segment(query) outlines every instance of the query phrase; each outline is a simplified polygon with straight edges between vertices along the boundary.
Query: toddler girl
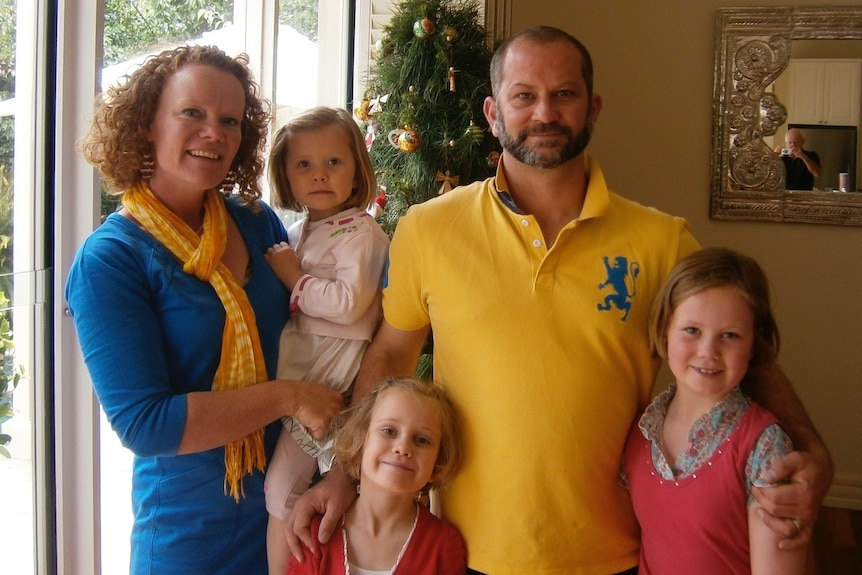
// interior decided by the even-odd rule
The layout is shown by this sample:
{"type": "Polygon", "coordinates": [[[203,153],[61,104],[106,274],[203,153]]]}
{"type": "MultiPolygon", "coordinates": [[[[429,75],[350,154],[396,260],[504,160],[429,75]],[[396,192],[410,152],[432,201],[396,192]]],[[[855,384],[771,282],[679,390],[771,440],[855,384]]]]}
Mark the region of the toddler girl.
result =
{"type": "MultiPolygon", "coordinates": [[[[280,280],[291,290],[291,317],[281,334],[277,378],[325,384],[345,394],[355,378],[363,354],[381,320],[381,282],[390,240],[367,210],[376,193],[376,180],[361,131],[347,111],[335,108],[317,107],[293,117],[275,136],[269,160],[269,175],[274,192],[273,205],[306,213],[306,217],[288,228],[288,243],[283,242],[268,248],[266,258],[280,280]]],[[[331,463],[331,446],[325,441],[326,429],[307,429],[292,418],[284,418],[284,428],[267,472],[265,485],[267,506],[270,516],[267,535],[270,574],[284,575],[290,553],[284,533],[285,521],[296,499],[307,489],[316,471],[327,471],[331,463]]]]}

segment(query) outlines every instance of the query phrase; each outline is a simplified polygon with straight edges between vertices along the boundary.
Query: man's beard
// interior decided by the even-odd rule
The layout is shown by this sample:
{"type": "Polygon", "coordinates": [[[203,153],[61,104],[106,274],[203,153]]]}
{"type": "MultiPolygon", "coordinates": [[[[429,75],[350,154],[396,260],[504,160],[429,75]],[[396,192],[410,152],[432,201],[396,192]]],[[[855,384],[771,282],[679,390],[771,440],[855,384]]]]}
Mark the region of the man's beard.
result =
{"type": "Polygon", "coordinates": [[[555,122],[536,125],[522,129],[515,137],[510,136],[506,130],[503,115],[498,113],[495,125],[502,148],[522,163],[532,167],[550,169],[558,167],[581,154],[586,148],[591,138],[592,128],[592,122],[588,120],[581,131],[575,135],[570,129],[555,122]],[[542,134],[550,132],[558,133],[566,137],[566,143],[550,156],[543,154],[543,148],[550,149],[548,145],[541,145],[536,148],[529,147],[525,142],[530,134],[542,134]]]}

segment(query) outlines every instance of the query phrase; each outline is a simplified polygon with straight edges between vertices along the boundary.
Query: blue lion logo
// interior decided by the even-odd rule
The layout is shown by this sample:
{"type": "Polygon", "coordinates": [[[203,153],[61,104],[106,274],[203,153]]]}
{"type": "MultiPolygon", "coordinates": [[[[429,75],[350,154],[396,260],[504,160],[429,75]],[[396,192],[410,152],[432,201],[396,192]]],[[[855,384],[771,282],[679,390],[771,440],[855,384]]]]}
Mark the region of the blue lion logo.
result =
{"type": "Polygon", "coordinates": [[[608,257],[604,255],[603,260],[608,279],[597,286],[601,290],[610,285],[615,292],[606,296],[603,303],[597,304],[597,310],[602,311],[609,311],[613,305],[619,310],[625,312],[620,320],[625,322],[632,306],[632,299],[636,292],[636,280],[640,271],[640,265],[636,262],[629,263],[626,257],[618,256],[614,258],[614,262],[612,266],[608,257]],[[631,290],[626,280],[627,275],[631,275],[631,290]]]}

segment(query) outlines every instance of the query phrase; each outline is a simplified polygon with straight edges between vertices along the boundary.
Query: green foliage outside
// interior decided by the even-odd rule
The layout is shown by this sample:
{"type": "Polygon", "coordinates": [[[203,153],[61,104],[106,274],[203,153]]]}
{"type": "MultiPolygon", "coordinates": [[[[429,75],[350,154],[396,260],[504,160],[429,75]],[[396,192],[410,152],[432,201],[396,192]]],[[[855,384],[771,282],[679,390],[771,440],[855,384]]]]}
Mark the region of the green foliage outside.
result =
{"type": "MultiPolygon", "coordinates": [[[[233,21],[234,0],[138,0],[134,2],[127,0],[105,0],[104,65],[109,66],[137,56],[200,37],[204,32],[221,29],[226,24],[233,21]]],[[[288,24],[313,41],[317,41],[318,15],[318,0],[283,0],[279,5],[279,22],[288,24]]],[[[1,4],[13,0],[0,0],[1,4]]]]}
{"type": "Polygon", "coordinates": [[[319,11],[318,0],[282,0],[279,4],[279,22],[285,24],[289,25],[301,34],[314,42],[318,42],[318,15],[319,11]]]}
{"type": "Polygon", "coordinates": [[[233,20],[233,0],[137,0],[133,2],[126,0],[105,0],[104,65],[109,66],[137,56],[199,37],[205,32],[221,28],[225,23],[233,20]]]}
{"type": "MultiPolygon", "coordinates": [[[[0,101],[13,97],[15,93],[15,44],[16,0],[0,0],[0,101]]],[[[11,178],[13,158],[14,121],[12,117],[0,117],[0,165],[6,169],[6,176],[11,178]]],[[[0,274],[4,271],[1,267],[0,274]]]]}
{"type": "MultiPolygon", "coordinates": [[[[0,291],[4,294],[11,293],[11,282],[9,275],[11,271],[12,227],[12,199],[14,128],[14,116],[0,117],[0,291]]],[[[16,5],[15,0],[0,0],[0,100],[5,100],[15,95],[15,39],[16,5]]]]}
{"type": "Polygon", "coordinates": [[[13,175],[14,117],[0,117],[0,293],[11,293],[12,251],[13,231],[13,175]]]}
{"type": "Polygon", "coordinates": [[[16,5],[16,0],[0,0],[0,100],[5,99],[14,94],[14,64],[16,5]]]}
{"type": "MultiPolygon", "coordinates": [[[[434,0],[406,0],[398,4],[377,50],[369,75],[365,97],[370,104],[368,122],[375,135],[371,153],[379,184],[386,188],[387,203],[380,222],[389,235],[409,206],[437,196],[448,171],[449,183],[462,185],[494,175],[495,165],[492,156],[498,144],[489,130],[482,109],[485,98],[491,94],[489,67],[492,54],[485,31],[480,21],[478,3],[474,1],[434,0]],[[389,136],[397,137],[403,130],[412,132],[419,137],[418,150],[406,152],[392,145],[389,136]]],[[[356,115],[364,116],[362,109],[356,115]]]]}
{"type": "MultiPolygon", "coordinates": [[[[13,416],[13,393],[22,375],[22,369],[15,359],[10,318],[9,300],[6,294],[10,293],[13,288],[11,271],[12,267],[12,226],[13,218],[12,183],[7,173],[6,164],[12,161],[11,152],[9,156],[4,156],[0,165],[0,427],[13,416]]],[[[11,442],[11,435],[0,432],[0,456],[7,457],[11,456],[6,446],[11,442]]]]}
{"type": "Polygon", "coordinates": [[[6,166],[0,163],[0,294],[11,294],[13,289],[12,282],[12,255],[13,227],[13,191],[11,178],[7,174],[6,166]]]}
{"type": "MultiPolygon", "coordinates": [[[[13,416],[12,394],[21,377],[21,367],[15,362],[10,321],[9,301],[6,295],[12,291],[11,268],[13,208],[13,190],[12,186],[14,133],[14,117],[0,117],[0,430],[3,423],[13,416]]],[[[15,96],[15,82],[16,0],[0,0],[0,100],[5,100],[15,96]]],[[[0,456],[10,457],[7,447],[12,438],[7,434],[0,433],[0,456]]]]}
{"type": "MultiPolygon", "coordinates": [[[[0,291],[0,427],[13,416],[13,393],[22,377],[22,368],[15,360],[11,326],[9,321],[8,298],[0,291]]],[[[9,458],[10,454],[6,446],[11,442],[10,434],[0,433],[0,456],[9,458]]]]}

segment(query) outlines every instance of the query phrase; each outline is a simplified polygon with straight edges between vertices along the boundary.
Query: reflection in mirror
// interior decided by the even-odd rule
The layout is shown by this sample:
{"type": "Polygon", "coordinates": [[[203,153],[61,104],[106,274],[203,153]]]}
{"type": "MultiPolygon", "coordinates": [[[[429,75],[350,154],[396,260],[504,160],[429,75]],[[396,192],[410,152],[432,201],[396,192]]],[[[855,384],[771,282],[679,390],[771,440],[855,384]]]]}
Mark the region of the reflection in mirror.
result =
{"type": "Polygon", "coordinates": [[[858,190],[856,173],[857,127],[842,125],[817,125],[788,123],[788,133],[791,129],[801,137],[803,153],[820,168],[819,173],[812,173],[802,159],[795,160],[795,166],[789,154],[785,154],[784,150],[790,151],[785,142],[779,149],[786,172],[785,187],[789,190],[811,190],[829,192],[852,192],[858,190]],[[804,177],[804,173],[811,173],[811,178],[804,177]],[[803,177],[794,177],[801,172],[803,177]],[[805,185],[809,181],[811,185],[805,185]]]}
{"type": "MultiPolygon", "coordinates": [[[[799,125],[807,147],[817,151],[818,147],[826,147],[829,153],[820,157],[824,172],[814,180],[813,189],[827,191],[841,189],[840,173],[848,173],[847,190],[858,191],[862,186],[856,167],[859,163],[858,153],[862,151],[858,138],[858,131],[862,85],[862,40],[825,39],[809,40],[792,40],[790,59],[787,69],[773,83],[773,91],[787,106],[787,128],[799,125]],[[850,132],[855,130],[857,134],[855,139],[850,132]]],[[[812,189],[794,187],[792,175],[788,173],[786,189],[812,189]]]]}
{"type": "Polygon", "coordinates": [[[862,225],[862,182],[859,139],[860,93],[862,85],[862,7],[780,8],[721,9],[717,16],[713,135],[711,217],[717,219],[757,220],[854,225],[862,225]],[[801,128],[805,141],[804,148],[820,154],[823,168],[811,191],[788,190],[781,148],[785,147],[785,134],[790,127],[801,128]],[[845,193],[841,191],[842,173],[847,173],[845,193]],[[831,142],[837,136],[841,143],[831,142]]]}

